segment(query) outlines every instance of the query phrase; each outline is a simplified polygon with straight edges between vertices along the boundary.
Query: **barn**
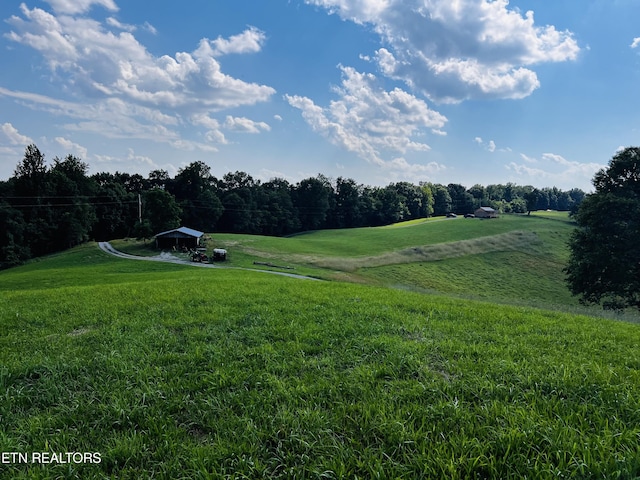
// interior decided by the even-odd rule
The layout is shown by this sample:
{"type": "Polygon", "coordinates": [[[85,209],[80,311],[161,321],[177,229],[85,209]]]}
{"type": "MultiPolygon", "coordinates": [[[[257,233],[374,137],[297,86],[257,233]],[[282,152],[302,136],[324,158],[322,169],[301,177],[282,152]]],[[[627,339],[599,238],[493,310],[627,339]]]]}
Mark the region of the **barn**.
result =
{"type": "Polygon", "coordinates": [[[497,211],[490,207],[479,207],[475,212],[475,216],[478,218],[497,218],[498,216],[497,211]]]}
{"type": "Polygon", "coordinates": [[[204,233],[196,230],[185,227],[179,227],[179,228],[156,234],[155,239],[157,248],[179,248],[183,247],[192,248],[197,248],[200,244],[200,240],[204,233]]]}

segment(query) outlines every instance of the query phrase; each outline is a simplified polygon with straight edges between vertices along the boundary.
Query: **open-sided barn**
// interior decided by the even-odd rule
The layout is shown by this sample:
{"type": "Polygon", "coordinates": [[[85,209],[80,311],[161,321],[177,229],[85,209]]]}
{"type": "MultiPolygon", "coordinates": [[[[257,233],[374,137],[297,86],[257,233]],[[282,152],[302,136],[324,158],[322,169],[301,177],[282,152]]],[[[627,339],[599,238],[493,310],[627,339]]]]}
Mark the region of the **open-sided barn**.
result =
{"type": "Polygon", "coordinates": [[[497,218],[498,216],[497,211],[490,207],[480,207],[474,212],[476,217],[479,218],[497,218]]]}
{"type": "Polygon", "coordinates": [[[180,248],[184,246],[188,248],[197,248],[200,244],[200,240],[204,233],[196,230],[185,227],[179,227],[179,228],[156,234],[155,239],[157,248],[174,248],[172,247],[180,248]]]}

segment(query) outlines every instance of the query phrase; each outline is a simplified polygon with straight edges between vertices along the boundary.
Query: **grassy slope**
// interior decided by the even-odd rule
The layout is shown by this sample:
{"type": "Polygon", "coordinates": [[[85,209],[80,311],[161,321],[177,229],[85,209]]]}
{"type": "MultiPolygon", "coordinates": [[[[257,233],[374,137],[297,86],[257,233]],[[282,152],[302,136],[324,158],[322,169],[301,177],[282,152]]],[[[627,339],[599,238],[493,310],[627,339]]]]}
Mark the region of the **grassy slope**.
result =
{"type": "Polygon", "coordinates": [[[204,478],[525,478],[631,478],[640,474],[640,329],[637,325],[543,311],[481,303],[352,284],[309,282],[249,272],[202,269],[114,259],[90,245],[20,268],[0,273],[0,451],[98,451],[104,459],[100,465],[1,466],[1,478],[204,478]]]}
{"type": "MultiPolygon", "coordinates": [[[[230,251],[230,265],[250,266],[253,261],[265,261],[296,267],[296,272],[332,280],[344,280],[426,292],[438,292],[505,303],[556,308],[592,314],[602,314],[599,308],[584,309],[569,292],[565,283],[563,270],[568,254],[566,243],[570,232],[574,227],[566,212],[539,212],[529,216],[506,215],[496,220],[458,219],[439,218],[407,222],[385,227],[313,232],[288,238],[279,238],[245,235],[213,234],[214,243],[230,251]]],[[[637,319],[632,313],[628,318],[637,319]]]]}
{"type": "Polygon", "coordinates": [[[380,227],[334,230],[325,230],[312,232],[287,238],[267,237],[244,235],[213,234],[214,239],[224,245],[239,246],[248,248],[257,247],[265,253],[293,255],[298,254],[306,256],[353,257],[375,255],[402,248],[478,238],[518,230],[526,230],[531,229],[532,222],[548,225],[561,222],[553,222],[538,217],[514,216],[504,216],[499,219],[486,221],[475,219],[450,219],[438,218],[424,222],[407,222],[408,225],[399,224],[392,227],[380,227]]]}
{"type": "MultiPolygon", "coordinates": [[[[430,218],[410,221],[384,227],[319,231],[283,238],[248,235],[214,234],[210,245],[229,249],[229,260],[225,265],[266,269],[273,268],[252,265],[254,261],[269,262],[277,265],[295,267],[295,273],[326,279],[378,285],[421,292],[438,292],[459,297],[481,299],[503,304],[535,306],[604,317],[640,321],[638,313],[628,312],[622,315],[602,311],[600,307],[584,307],[570,293],[566,285],[563,269],[568,256],[567,239],[574,226],[566,212],[534,212],[531,216],[505,215],[496,220],[430,218]]],[[[115,241],[116,247],[134,254],[145,254],[145,249],[132,241],[115,241]]],[[[157,254],[156,250],[146,250],[146,254],[157,254]]]]}

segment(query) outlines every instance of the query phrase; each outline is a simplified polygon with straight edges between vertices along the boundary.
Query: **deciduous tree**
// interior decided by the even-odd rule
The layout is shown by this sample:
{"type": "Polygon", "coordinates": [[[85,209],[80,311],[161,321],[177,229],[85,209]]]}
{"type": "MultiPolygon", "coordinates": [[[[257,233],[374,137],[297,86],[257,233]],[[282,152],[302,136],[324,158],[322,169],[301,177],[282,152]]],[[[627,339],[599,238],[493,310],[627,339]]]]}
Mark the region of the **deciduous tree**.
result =
{"type": "Polygon", "coordinates": [[[585,197],[575,217],[578,227],[572,234],[569,245],[571,250],[569,262],[566,269],[568,285],[574,295],[579,295],[582,302],[586,304],[602,304],[603,308],[620,309],[628,307],[640,308],[640,221],[640,148],[630,146],[614,156],[610,162],[608,168],[600,170],[594,177],[593,182],[596,192],[585,197]]]}
{"type": "Polygon", "coordinates": [[[155,234],[175,228],[180,225],[180,220],[181,210],[176,201],[174,196],[164,190],[158,189],[152,189],[144,193],[143,223],[148,222],[152,232],[155,234]]]}

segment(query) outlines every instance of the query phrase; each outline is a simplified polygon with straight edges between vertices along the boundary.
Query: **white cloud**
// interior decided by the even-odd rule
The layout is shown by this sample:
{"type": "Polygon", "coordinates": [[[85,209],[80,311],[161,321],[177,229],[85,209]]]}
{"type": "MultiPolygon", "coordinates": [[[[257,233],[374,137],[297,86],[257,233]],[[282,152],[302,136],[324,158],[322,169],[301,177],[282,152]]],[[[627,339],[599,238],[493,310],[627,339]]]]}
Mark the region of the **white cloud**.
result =
{"type": "Polygon", "coordinates": [[[577,162],[570,162],[560,155],[551,153],[544,153],[542,156],[542,160],[545,161],[549,161],[554,162],[561,165],[576,165],[579,163],[577,162]]]}
{"type": "Polygon", "coordinates": [[[127,161],[139,164],[145,164],[150,166],[154,166],[155,164],[151,158],[147,156],[141,155],[136,155],[133,149],[128,149],[127,161]]]}
{"type": "Polygon", "coordinates": [[[496,145],[494,141],[490,140],[489,142],[485,142],[481,137],[475,137],[473,141],[482,146],[487,150],[492,153],[496,151],[496,145]]]}
{"type": "Polygon", "coordinates": [[[160,169],[165,170],[172,176],[178,173],[178,167],[170,163],[162,164],[158,164],[149,156],[137,154],[133,149],[129,148],[124,156],[99,155],[99,154],[93,156],[93,162],[97,163],[100,167],[100,171],[116,171],[131,173],[139,173],[147,171],[151,171],[160,169]],[[108,166],[107,170],[103,168],[108,166]]]}
{"type": "Polygon", "coordinates": [[[387,92],[379,86],[374,75],[361,73],[350,67],[340,67],[342,71],[342,84],[333,91],[340,97],[325,108],[319,106],[307,97],[284,95],[290,105],[301,110],[304,118],[313,130],[325,136],[330,142],[347,150],[374,164],[383,165],[382,153],[386,151],[395,152],[403,154],[408,151],[427,151],[430,147],[426,144],[414,141],[413,137],[422,133],[425,128],[435,130],[440,136],[447,119],[439,113],[429,109],[425,102],[398,88],[387,92]]]}
{"type": "MultiPolygon", "coordinates": [[[[31,47],[40,53],[52,72],[52,81],[60,84],[60,90],[73,91],[80,100],[71,102],[32,93],[0,88],[0,95],[12,98],[35,110],[45,111],[68,120],[62,127],[71,132],[87,132],[110,138],[133,138],[167,144],[175,148],[188,150],[217,151],[215,146],[228,143],[221,129],[225,127],[210,116],[216,112],[266,101],[276,92],[271,87],[241,80],[225,74],[215,56],[232,53],[252,53],[260,51],[265,40],[264,33],[252,27],[227,39],[220,37],[213,41],[203,38],[192,52],[179,52],[172,55],[154,56],[132,35],[138,27],[123,23],[109,15],[103,23],[83,15],[94,5],[101,5],[112,11],[117,11],[117,6],[109,0],[95,1],[90,0],[74,1],[50,0],[54,13],[21,4],[21,15],[9,18],[10,31],[4,36],[12,41],[31,47]],[[203,141],[192,141],[183,138],[183,134],[200,136],[203,141]],[[204,127],[201,132],[190,127],[204,127]]],[[[270,127],[265,122],[255,122],[247,118],[229,117],[226,126],[228,130],[249,132],[268,131],[270,127]]],[[[155,34],[155,28],[146,22],[143,28],[155,34]]]]}
{"type": "Polygon", "coordinates": [[[107,24],[118,29],[130,32],[134,32],[138,28],[134,25],[124,24],[118,21],[116,18],[112,17],[108,17],[106,21],[107,24]]]}
{"type": "Polygon", "coordinates": [[[255,27],[251,27],[242,33],[237,35],[232,36],[228,39],[226,39],[219,37],[211,42],[215,56],[237,53],[254,53],[260,51],[266,38],[264,33],[255,27]]]}
{"type": "MultiPolygon", "coordinates": [[[[22,17],[13,16],[8,21],[12,29],[6,36],[10,40],[29,46],[42,54],[59,81],[83,90],[91,97],[97,96],[119,98],[139,104],[161,108],[208,111],[253,104],[268,100],[275,90],[268,86],[251,83],[224,74],[215,56],[224,53],[259,52],[265,35],[253,28],[227,40],[220,38],[213,41],[203,38],[193,52],[179,52],[172,56],[155,57],[128,31],[111,32],[103,23],[83,16],[54,15],[38,8],[31,9],[21,4],[22,17]]],[[[53,6],[68,13],[81,13],[87,10],[80,6],[92,4],[89,0],[78,3],[75,9],[70,8],[77,3],[60,1],[53,6]]],[[[111,17],[108,23],[120,30],[125,26],[111,17]]]]}
{"type": "Polygon", "coordinates": [[[509,170],[513,171],[520,176],[534,178],[541,178],[545,179],[550,178],[551,174],[541,169],[534,168],[521,164],[516,164],[515,162],[511,162],[505,167],[509,170]]]}
{"type": "Polygon", "coordinates": [[[78,14],[87,12],[94,5],[99,5],[110,11],[117,11],[118,7],[113,0],[45,0],[56,12],[66,14],[78,14]]]}
{"type": "Polygon", "coordinates": [[[271,181],[275,179],[284,179],[290,183],[294,183],[297,181],[290,176],[280,171],[270,170],[271,169],[261,168],[255,178],[259,180],[263,183],[271,181]]]}
{"type": "Polygon", "coordinates": [[[20,134],[18,130],[10,123],[5,123],[1,126],[1,130],[9,144],[15,146],[26,146],[30,144],[34,143],[30,137],[20,134]]]}
{"type": "Polygon", "coordinates": [[[156,28],[151,24],[149,22],[145,22],[143,25],[143,28],[152,34],[155,35],[158,33],[156,28]]]}
{"type": "Polygon", "coordinates": [[[223,145],[229,143],[222,132],[219,121],[205,114],[197,114],[191,117],[191,123],[194,125],[206,127],[205,139],[210,143],[223,145]]]}
{"type": "Polygon", "coordinates": [[[229,130],[240,132],[249,133],[259,133],[262,131],[270,131],[270,127],[267,123],[263,122],[256,122],[247,118],[241,117],[237,117],[227,116],[224,123],[224,127],[229,130]]]}
{"type": "Polygon", "coordinates": [[[640,37],[635,37],[632,42],[630,46],[630,47],[634,49],[640,46],[640,37]]]}
{"type": "Polygon", "coordinates": [[[63,137],[56,137],[54,141],[64,148],[66,154],[73,154],[83,159],[88,159],[88,152],[86,148],[63,137]]]}
{"type": "Polygon", "coordinates": [[[219,129],[219,122],[203,114],[190,117],[188,122],[193,126],[201,126],[210,130],[204,133],[205,140],[210,143],[195,142],[182,139],[180,132],[175,128],[180,126],[178,118],[150,108],[130,104],[118,99],[110,99],[90,104],[68,102],[28,92],[11,91],[0,87],[0,96],[5,96],[19,100],[29,108],[46,111],[54,115],[67,117],[78,121],[62,125],[67,131],[91,133],[114,139],[141,139],[169,145],[179,150],[213,152],[218,151],[213,144],[223,144],[228,143],[219,129]]]}
{"type": "Polygon", "coordinates": [[[383,168],[387,176],[390,181],[409,181],[417,183],[431,177],[436,174],[446,170],[446,166],[435,162],[431,162],[427,164],[411,164],[406,161],[406,159],[400,157],[384,163],[383,168]]]}
{"type": "Polygon", "coordinates": [[[560,155],[552,153],[544,153],[539,160],[520,153],[521,158],[530,164],[536,163],[536,168],[523,164],[512,162],[505,166],[507,170],[514,172],[518,178],[518,183],[523,184],[531,183],[538,184],[552,184],[560,188],[572,188],[577,187],[589,190],[588,189],[595,172],[607,166],[591,162],[584,163],[568,160],[560,155]]]}
{"type": "Polygon", "coordinates": [[[507,0],[308,0],[307,3],[324,7],[344,19],[371,26],[381,37],[388,48],[380,48],[375,55],[379,68],[385,75],[405,82],[431,99],[442,102],[456,102],[472,98],[522,98],[531,94],[540,85],[535,72],[526,67],[545,62],[557,62],[575,59],[580,50],[570,31],[557,31],[554,26],[535,26],[533,11],[528,11],[523,16],[517,8],[510,8],[507,0]]]}
{"type": "MultiPolygon", "coordinates": [[[[177,150],[182,151],[199,151],[213,153],[219,150],[214,146],[209,143],[196,142],[182,139],[176,139],[178,140],[171,141],[170,145],[177,150]]],[[[217,143],[215,139],[211,140],[207,137],[207,141],[210,141],[214,143],[217,143]]],[[[223,142],[226,143],[226,140],[223,142]]]]}

